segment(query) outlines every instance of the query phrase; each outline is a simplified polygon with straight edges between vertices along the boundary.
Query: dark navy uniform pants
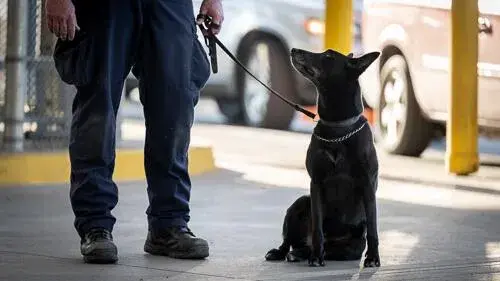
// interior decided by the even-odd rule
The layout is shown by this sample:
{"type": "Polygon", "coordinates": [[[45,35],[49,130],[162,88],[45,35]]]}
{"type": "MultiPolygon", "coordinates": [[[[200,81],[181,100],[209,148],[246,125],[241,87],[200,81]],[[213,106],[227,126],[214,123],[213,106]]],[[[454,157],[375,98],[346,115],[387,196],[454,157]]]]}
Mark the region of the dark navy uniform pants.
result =
{"type": "Polygon", "coordinates": [[[77,18],[81,30],[73,41],[58,41],[54,54],[55,65],[63,81],[76,86],[77,91],[72,110],[73,115],[69,148],[71,165],[71,181],[70,198],[75,217],[75,228],[81,236],[88,230],[95,227],[103,227],[112,231],[116,219],[111,213],[118,201],[118,189],[112,178],[115,162],[115,143],[116,119],[125,78],[131,69],[138,78],[145,119],[146,133],[144,152],[149,206],[146,211],[150,231],[173,226],[187,226],[189,219],[189,205],[191,185],[188,169],[187,155],[195,109],[201,89],[211,73],[207,56],[197,38],[192,0],[73,0],[76,8],[77,18]]]}

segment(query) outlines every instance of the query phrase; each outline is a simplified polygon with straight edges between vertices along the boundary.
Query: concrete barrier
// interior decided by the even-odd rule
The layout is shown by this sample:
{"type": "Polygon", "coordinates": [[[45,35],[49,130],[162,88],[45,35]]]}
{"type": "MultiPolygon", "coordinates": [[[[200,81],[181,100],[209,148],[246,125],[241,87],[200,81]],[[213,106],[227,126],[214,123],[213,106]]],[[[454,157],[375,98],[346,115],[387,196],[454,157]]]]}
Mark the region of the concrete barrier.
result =
{"type": "MultiPolygon", "coordinates": [[[[0,185],[10,185],[57,184],[69,183],[70,173],[70,168],[69,155],[67,151],[62,151],[58,152],[44,152],[6,153],[0,154],[0,185]]],[[[135,149],[117,149],[116,156],[115,169],[113,179],[118,182],[121,181],[133,181],[145,179],[143,149],[135,149]]],[[[199,175],[216,169],[213,154],[212,147],[208,145],[193,145],[189,151],[189,171],[192,176],[199,175]]]]}

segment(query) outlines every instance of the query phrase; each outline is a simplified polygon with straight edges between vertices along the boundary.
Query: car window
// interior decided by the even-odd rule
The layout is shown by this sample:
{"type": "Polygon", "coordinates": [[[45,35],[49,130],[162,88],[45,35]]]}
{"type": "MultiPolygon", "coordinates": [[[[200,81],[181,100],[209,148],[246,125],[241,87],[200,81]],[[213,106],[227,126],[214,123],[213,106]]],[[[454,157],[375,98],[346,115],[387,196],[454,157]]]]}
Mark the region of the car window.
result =
{"type": "Polygon", "coordinates": [[[363,9],[363,5],[364,5],[363,1],[365,0],[354,0],[353,7],[354,5],[354,10],[356,11],[360,11],[360,13],[363,9]]]}
{"type": "Polygon", "coordinates": [[[390,3],[407,5],[416,6],[420,6],[436,8],[440,8],[447,9],[451,7],[451,0],[364,0],[365,4],[378,3],[390,3]]]}
{"type": "MultiPolygon", "coordinates": [[[[451,0],[363,0],[365,4],[380,3],[391,3],[409,5],[425,7],[433,8],[446,9],[451,9],[451,0]]],[[[479,11],[482,13],[500,15],[500,1],[496,0],[478,0],[479,11]]]]}
{"type": "MultiPolygon", "coordinates": [[[[323,7],[325,2],[325,0],[306,0],[308,1],[300,0],[272,0],[275,2],[282,2],[285,4],[286,4],[294,6],[300,6],[310,8],[314,8],[323,7]]],[[[265,0],[268,1],[270,0],[265,0]]]]}
{"type": "Polygon", "coordinates": [[[478,2],[480,12],[482,13],[489,14],[500,15],[500,1],[496,0],[492,1],[493,0],[479,0],[479,4],[478,2]]]}

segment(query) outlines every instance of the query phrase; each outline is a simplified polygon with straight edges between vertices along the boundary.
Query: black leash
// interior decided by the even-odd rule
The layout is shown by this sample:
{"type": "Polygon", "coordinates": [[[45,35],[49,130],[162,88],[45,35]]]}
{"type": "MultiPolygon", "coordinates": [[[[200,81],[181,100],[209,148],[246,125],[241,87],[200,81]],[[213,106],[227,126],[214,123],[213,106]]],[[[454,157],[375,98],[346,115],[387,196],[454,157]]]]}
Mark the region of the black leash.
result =
{"type": "Polygon", "coordinates": [[[200,14],[196,19],[204,19],[203,24],[198,24],[201,31],[205,38],[205,42],[209,50],[209,55],[211,59],[211,64],[213,73],[217,73],[218,69],[217,65],[216,44],[239,66],[247,73],[252,77],[273,94],[280,98],[284,102],[291,106],[296,110],[304,114],[310,118],[314,120],[316,115],[297,104],[290,101],[268,86],[260,80],[254,75],[233,55],[215,35],[208,31],[208,28],[213,24],[210,17],[200,14]]]}

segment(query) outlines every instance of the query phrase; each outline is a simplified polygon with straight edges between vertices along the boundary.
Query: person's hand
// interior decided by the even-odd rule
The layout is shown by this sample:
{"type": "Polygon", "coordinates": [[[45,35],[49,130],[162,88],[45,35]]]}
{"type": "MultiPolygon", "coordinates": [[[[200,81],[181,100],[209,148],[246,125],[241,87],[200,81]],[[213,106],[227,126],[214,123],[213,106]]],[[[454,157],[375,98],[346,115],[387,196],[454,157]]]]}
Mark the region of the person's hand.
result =
{"type": "MultiPolygon", "coordinates": [[[[222,24],[224,19],[222,3],[221,0],[203,0],[200,9],[199,16],[208,16],[212,18],[212,22],[210,26],[207,27],[212,34],[216,35],[220,32],[222,24]]],[[[197,19],[197,24],[203,24],[204,17],[197,19]]]]}
{"type": "Polygon", "coordinates": [[[56,36],[63,40],[73,40],[75,36],[76,30],[80,30],[79,29],[76,18],[75,8],[71,0],[46,0],[46,5],[45,5],[48,27],[50,31],[56,36]]]}

